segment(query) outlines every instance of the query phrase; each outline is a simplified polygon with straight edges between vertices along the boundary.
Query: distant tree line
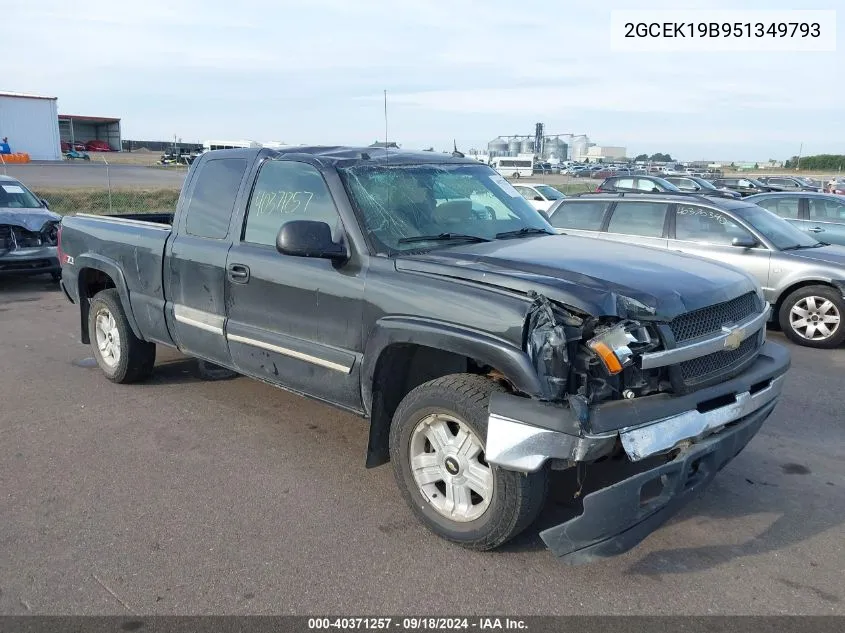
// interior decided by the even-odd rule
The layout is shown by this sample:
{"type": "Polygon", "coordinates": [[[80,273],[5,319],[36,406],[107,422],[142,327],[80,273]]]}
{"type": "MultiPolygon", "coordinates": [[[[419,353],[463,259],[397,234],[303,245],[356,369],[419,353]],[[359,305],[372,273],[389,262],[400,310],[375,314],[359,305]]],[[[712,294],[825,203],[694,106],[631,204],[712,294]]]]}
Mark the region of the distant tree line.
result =
{"type": "Polygon", "coordinates": [[[669,153],[656,153],[649,156],[646,154],[641,154],[635,157],[634,160],[636,162],[644,162],[648,161],[655,162],[674,162],[674,160],[669,153]]]}
{"type": "Polygon", "coordinates": [[[809,156],[800,157],[794,156],[785,162],[785,167],[790,168],[797,168],[825,170],[839,170],[845,168],[845,155],[825,154],[809,156]]]}

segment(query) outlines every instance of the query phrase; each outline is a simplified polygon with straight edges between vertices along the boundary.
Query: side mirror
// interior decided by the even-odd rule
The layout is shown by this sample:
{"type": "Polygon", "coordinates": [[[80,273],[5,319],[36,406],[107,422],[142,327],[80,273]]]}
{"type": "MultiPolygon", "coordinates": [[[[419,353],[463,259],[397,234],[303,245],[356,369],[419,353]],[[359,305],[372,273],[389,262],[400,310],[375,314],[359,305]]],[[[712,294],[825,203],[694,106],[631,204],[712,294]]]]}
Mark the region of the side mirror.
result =
{"type": "Polygon", "coordinates": [[[533,200],[536,201],[544,201],[543,197],[538,195],[536,196],[534,196],[533,200]]]}
{"type": "Polygon", "coordinates": [[[336,260],[346,260],[349,255],[345,245],[336,243],[332,240],[331,227],[325,222],[307,220],[296,220],[284,223],[277,236],[276,247],[280,253],[292,256],[322,258],[336,260]]]}
{"type": "Polygon", "coordinates": [[[42,198],[40,201],[43,207],[47,209],[49,209],[49,204],[47,200],[42,198]]]}
{"type": "Polygon", "coordinates": [[[754,248],[758,244],[757,240],[750,236],[744,237],[737,237],[733,238],[732,242],[732,246],[742,248],[754,248]]]}

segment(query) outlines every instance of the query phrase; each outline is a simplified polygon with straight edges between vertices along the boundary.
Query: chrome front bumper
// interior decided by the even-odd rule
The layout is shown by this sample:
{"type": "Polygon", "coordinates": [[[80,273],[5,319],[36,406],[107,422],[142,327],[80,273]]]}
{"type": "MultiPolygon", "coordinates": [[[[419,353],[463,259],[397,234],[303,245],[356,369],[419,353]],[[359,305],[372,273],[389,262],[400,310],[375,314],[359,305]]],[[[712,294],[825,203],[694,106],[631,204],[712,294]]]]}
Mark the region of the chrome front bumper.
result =
{"type": "MultiPolygon", "coordinates": [[[[780,396],[790,362],[786,349],[772,343],[766,343],[758,360],[743,374],[707,390],[681,397],[652,396],[599,406],[616,418],[611,428],[598,433],[578,429],[578,424],[573,424],[571,408],[559,405],[531,402],[506,394],[498,394],[491,399],[485,455],[488,462],[509,470],[532,472],[539,470],[548,460],[559,460],[570,464],[592,461],[611,452],[618,439],[632,462],[698,442],[766,407],[780,396]],[[570,418],[554,429],[554,416],[570,418]],[[525,415],[520,417],[519,400],[524,403],[525,415]]],[[[601,418],[601,423],[607,426],[608,422],[601,418]]],[[[579,425],[589,429],[589,423],[579,425]]]]}

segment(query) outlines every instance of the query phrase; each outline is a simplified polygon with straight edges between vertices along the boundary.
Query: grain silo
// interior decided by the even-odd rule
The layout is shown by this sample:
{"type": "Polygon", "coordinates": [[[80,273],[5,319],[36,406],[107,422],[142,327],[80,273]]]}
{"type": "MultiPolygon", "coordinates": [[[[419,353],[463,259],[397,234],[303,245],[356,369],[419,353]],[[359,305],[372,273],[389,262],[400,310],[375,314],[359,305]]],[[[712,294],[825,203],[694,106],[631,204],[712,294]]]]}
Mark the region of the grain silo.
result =
{"type": "Polygon", "coordinates": [[[560,161],[567,160],[567,144],[558,137],[546,137],[544,143],[544,157],[547,159],[554,159],[560,161]]]}
{"type": "Polygon", "coordinates": [[[535,150],[534,143],[535,145],[534,139],[530,137],[523,139],[520,145],[520,153],[527,154],[534,154],[535,150]]]}
{"type": "Polygon", "coordinates": [[[508,152],[508,143],[499,136],[488,143],[488,155],[492,158],[498,156],[506,156],[508,152]]]}
{"type": "Polygon", "coordinates": [[[512,137],[508,144],[508,155],[515,156],[519,154],[521,150],[521,143],[519,138],[512,137]]]}
{"type": "Polygon", "coordinates": [[[587,154],[587,149],[589,145],[589,138],[585,135],[575,135],[570,146],[570,150],[571,157],[575,160],[584,160],[587,154]]]}

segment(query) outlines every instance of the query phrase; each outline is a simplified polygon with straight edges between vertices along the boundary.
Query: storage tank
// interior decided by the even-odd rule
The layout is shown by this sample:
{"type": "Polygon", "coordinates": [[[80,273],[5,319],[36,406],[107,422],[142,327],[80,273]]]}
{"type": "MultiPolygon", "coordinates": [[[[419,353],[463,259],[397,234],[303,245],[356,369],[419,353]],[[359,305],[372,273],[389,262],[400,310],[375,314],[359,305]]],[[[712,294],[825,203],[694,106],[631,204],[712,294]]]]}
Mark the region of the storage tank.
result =
{"type": "Polygon", "coordinates": [[[517,138],[512,138],[508,144],[508,154],[513,156],[517,156],[521,151],[521,141],[517,138]]]}
{"type": "Polygon", "coordinates": [[[499,137],[493,140],[488,143],[488,153],[491,158],[497,156],[503,156],[507,155],[508,151],[508,142],[499,137]]]}
{"type": "Polygon", "coordinates": [[[521,143],[520,152],[524,154],[535,154],[534,139],[532,138],[525,138],[521,143]]]}
{"type": "Polygon", "coordinates": [[[566,144],[557,137],[546,137],[544,141],[544,157],[548,159],[566,160],[566,144]]]}
{"type": "Polygon", "coordinates": [[[572,158],[579,160],[586,156],[589,143],[589,138],[585,135],[574,136],[570,146],[572,158]]]}

